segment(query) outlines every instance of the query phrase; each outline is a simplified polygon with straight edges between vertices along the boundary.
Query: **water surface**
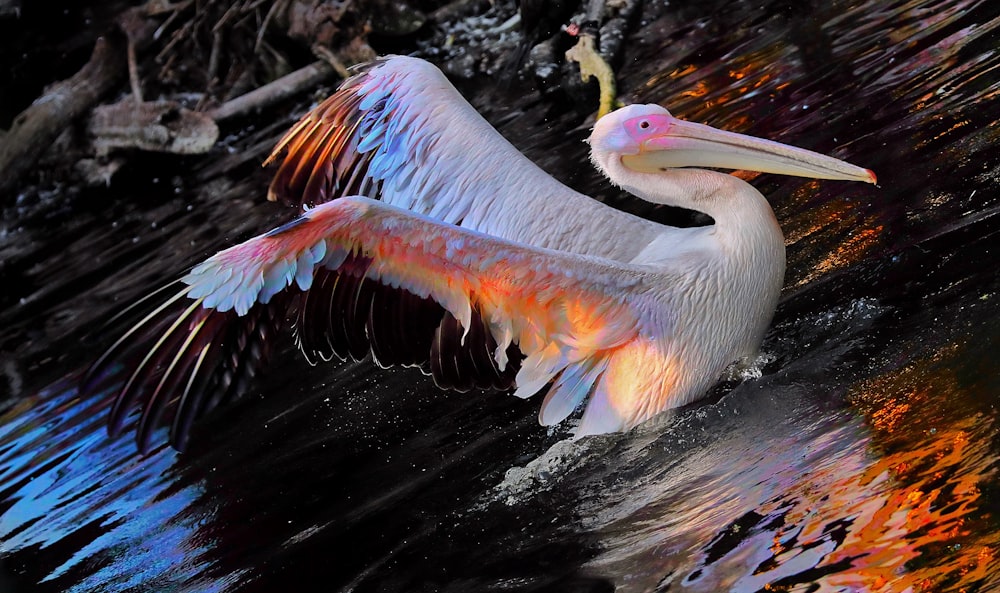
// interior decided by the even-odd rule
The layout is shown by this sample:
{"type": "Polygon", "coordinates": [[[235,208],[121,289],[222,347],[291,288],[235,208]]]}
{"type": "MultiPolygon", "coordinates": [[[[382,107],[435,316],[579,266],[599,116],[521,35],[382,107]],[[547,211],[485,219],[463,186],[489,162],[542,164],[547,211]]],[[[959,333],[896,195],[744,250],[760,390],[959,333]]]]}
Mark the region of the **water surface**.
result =
{"type": "MultiPolygon", "coordinates": [[[[496,394],[445,394],[413,370],[380,370],[367,362],[308,367],[286,341],[278,349],[271,370],[244,401],[198,424],[190,451],[181,455],[163,446],[141,458],[129,438],[106,438],[107,398],[78,398],[75,382],[96,350],[123,327],[101,329],[100,320],[219,247],[269,227],[289,214],[261,202],[267,174],[256,169],[266,139],[289,121],[230,137],[229,181],[219,181],[208,164],[152,163],[105,191],[29,191],[3,210],[0,233],[5,289],[0,320],[6,382],[14,393],[0,428],[0,589],[47,591],[748,591],[988,591],[1000,589],[998,506],[1000,299],[997,247],[1000,236],[1000,5],[983,0],[870,2],[714,3],[699,6],[647,6],[617,74],[627,101],[663,103],[681,117],[831,153],[877,171],[879,187],[761,175],[751,180],[771,201],[787,236],[789,265],[784,296],[763,348],[771,358],[759,379],[724,382],[704,402],[628,433],[568,443],[535,423],[538,403],[496,394]]],[[[642,211],[590,171],[583,142],[589,125],[581,115],[553,111],[537,96],[479,81],[461,87],[513,142],[555,175],[592,194],[642,211]]]]}

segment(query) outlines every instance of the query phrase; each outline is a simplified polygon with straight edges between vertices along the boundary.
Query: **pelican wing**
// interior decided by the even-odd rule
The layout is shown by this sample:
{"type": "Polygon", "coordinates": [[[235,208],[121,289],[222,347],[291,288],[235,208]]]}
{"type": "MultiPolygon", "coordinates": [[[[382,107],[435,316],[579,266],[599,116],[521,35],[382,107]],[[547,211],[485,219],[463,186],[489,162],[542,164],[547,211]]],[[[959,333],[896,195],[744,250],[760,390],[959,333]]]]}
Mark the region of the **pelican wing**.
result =
{"type": "Polygon", "coordinates": [[[548,177],[512,146],[474,110],[436,67],[420,59],[397,56],[373,61],[341,85],[337,91],[301,119],[282,137],[265,164],[281,161],[269,190],[269,199],[310,207],[345,195],[362,195],[454,224],[475,216],[488,205],[475,203],[475,196],[497,196],[513,181],[523,182],[526,176],[548,177]]]}
{"type": "Polygon", "coordinates": [[[588,395],[592,395],[579,432],[586,434],[627,428],[663,409],[657,396],[650,399],[653,409],[633,404],[656,385],[640,385],[625,378],[628,373],[636,374],[641,360],[666,361],[665,353],[655,351],[672,330],[665,308],[646,301],[664,279],[662,274],[608,260],[533,247],[469,230],[362,197],[348,197],[319,206],[288,225],[217,254],[196,268],[183,280],[190,286],[187,295],[220,312],[234,310],[241,316],[259,304],[265,304],[291,286],[308,292],[316,288],[317,270],[336,270],[340,276],[363,273],[365,278],[439,304],[458,321],[465,339],[477,329],[476,317],[496,345],[490,357],[500,371],[506,369],[508,348],[515,343],[525,356],[515,378],[517,396],[528,397],[555,380],[541,412],[542,423],[550,424],[566,418],[588,395]]]}
{"type": "MultiPolygon", "coordinates": [[[[461,367],[468,365],[503,389],[513,377],[517,396],[528,397],[552,384],[539,413],[542,424],[560,423],[589,398],[577,435],[624,430],[664,409],[656,395],[664,390],[664,375],[643,365],[667,360],[658,345],[672,330],[664,308],[645,301],[664,277],[605,259],[532,247],[452,225],[363,197],[347,197],[316,207],[289,224],[224,251],[195,267],[182,281],[188,285],[142,326],[161,332],[132,370],[113,407],[112,428],[119,429],[128,409],[147,391],[139,426],[140,446],[146,448],[150,431],[169,402],[177,405],[171,439],[181,445],[191,419],[216,405],[233,387],[261,357],[258,347],[296,293],[302,292],[297,309],[300,343],[325,344],[332,353],[360,356],[369,344],[382,364],[418,364],[427,357],[435,378],[453,379],[451,387],[466,388],[461,367]],[[380,306],[362,293],[365,283],[396,289],[416,303],[405,311],[425,311],[426,317],[388,317],[375,326],[360,319],[377,316],[380,306]],[[436,333],[430,342],[420,337],[436,325],[436,333]],[[348,283],[345,291],[330,290],[330,284],[348,283]],[[404,350],[379,352],[380,343],[404,350]],[[523,353],[524,360],[509,360],[517,352],[523,353]],[[444,322],[432,314],[446,310],[444,322]],[[222,340],[230,346],[212,348],[222,340]]],[[[113,353],[101,358],[98,368],[117,358],[113,353]]],[[[112,350],[131,341],[126,334],[112,350]]]]}

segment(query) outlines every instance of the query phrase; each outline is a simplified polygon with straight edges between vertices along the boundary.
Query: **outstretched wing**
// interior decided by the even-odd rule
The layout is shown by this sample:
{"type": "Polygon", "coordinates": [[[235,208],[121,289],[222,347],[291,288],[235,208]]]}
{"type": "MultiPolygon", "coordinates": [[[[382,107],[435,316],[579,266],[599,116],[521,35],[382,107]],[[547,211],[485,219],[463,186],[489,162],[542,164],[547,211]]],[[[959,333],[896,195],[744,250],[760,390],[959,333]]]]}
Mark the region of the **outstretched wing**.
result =
{"type": "Polygon", "coordinates": [[[381,364],[413,364],[431,371],[442,386],[463,389],[475,384],[505,388],[514,382],[517,396],[528,397],[551,384],[540,411],[539,421],[547,425],[561,422],[589,398],[577,435],[625,430],[670,406],[670,386],[677,374],[665,349],[672,329],[669,313],[655,298],[665,275],[603,259],[532,247],[458,227],[362,197],[347,197],[316,207],[289,224],[224,251],[196,266],[183,280],[187,286],[117,342],[95,365],[87,382],[96,381],[110,365],[125,364],[128,378],[113,404],[111,427],[114,434],[137,401],[142,408],[137,438],[143,451],[164,410],[174,408],[170,439],[181,449],[192,419],[238,393],[264,354],[263,344],[291,308],[298,317],[299,339],[307,353],[361,357],[370,346],[381,364]],[[384,316],[379,303],[365,294],[365,285],[389,287],[408,296],[411,311],[428,311],[428,318],[384,316]],[[329,290],[330,283],[349,283],[348,290],[329,290]]]}
{"type": "MultiPolygon", "coordinates": [[[[83,391],[93,390],[110,371],[124,361],[131,370],[112,410],[111,433],[120,431],[130,406],[144,401],[138,432],[140,448],[145,450],[152,428],[172,409],[171,442],[183,449],[192,419],[239,395],[264,362],[269,339],[291,315],[298,344],[308,359],[363,358],[370,352],[381,366],[397,364],[419,366],[443,388],[466,390],[476,387],[510,388],[521,357],[515,345],[508,348],[512,364],[500,370],[490,354],[497,345],[474,310],[471,335],[464,341],[459,322],[435,301],[366,278],[367,262],[355,261],[336,269],[317,269],[313,290],[249,309],[249,315],[239,316],[190,302],[180,293],[139,321],[90,369],[83,391]]],[[[489,166],[472,148],[473,141],[490,140],[493,156],[538,174],[537,168],[518,153],[473,110],[434,66],[413,58],[389,57],[366,65],[323,103],[300,120],[280,141],[268,161],[281,160],[268,197],[300,205],[322,203],[349,193],[366,195],[459,223],[469,214],[471,190],[494,196],[512,171],[489,166]]],[[[524,170],[514,174],[523,180],[524,170]]]]}
{"type": "MultiPolygon", "coordinates": [[[[348,197],[316,207],[286,226],[222,252],[193,269],[183,280],[189,285],[186,296],[220,312],[234,311],[241,316],[292,287],[311,293],[325,270],[356,270],[351,273],[438,304],[456,319],[465,338],[484,330],[495,345],[488,362],[502,372],[507,366],[508,349],[515,344],[525,356],[515,377],[516,395],[527,398],[553,382],[539,416],[544,425],[562,421],[590,395],[578,434],[591,434],[626,429],[662,410],[672,374],[658,372],[670,359],[663,349],[671,329],[668,312],[655,299],[655,285],[666,280],[663,274],[609,260],[532,247],[466,229],[362,197],[348,197]]],[[[341,329],[335,322],[330,329],[319,328],[311,340],[329,339],[341,329]]]]}
{"type": "Polygon", "coordinates": [[[415,58],[393,56],[369,63],[290,129],[276,146],[265,164],[281,161],[268,193],[269,199],[310,207],[344,195],[362,195],[454,224],[475,228],[489,201],[511,186],[558,184],[505,140],[459,93],[435,66],[415,58]]]}

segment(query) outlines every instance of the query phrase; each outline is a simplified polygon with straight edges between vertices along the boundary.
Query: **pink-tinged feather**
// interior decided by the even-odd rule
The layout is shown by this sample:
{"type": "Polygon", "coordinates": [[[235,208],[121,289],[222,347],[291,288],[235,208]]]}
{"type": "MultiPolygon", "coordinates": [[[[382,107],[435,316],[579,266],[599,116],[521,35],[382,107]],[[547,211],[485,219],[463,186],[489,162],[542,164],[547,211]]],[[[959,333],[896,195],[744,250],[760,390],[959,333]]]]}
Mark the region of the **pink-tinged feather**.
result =
{"type": "Polygon", "coordinates": [[[627,295],[647,281],[646,272],[596,258],[555,252],[507,241],[444,223],[362,197],[350,197],[318,206],[280,233],[259,237],[223,252],[198,267],[185,279],[192,291],[220,307],[236,306],[238,314],[253,299],[268,298],[279,284],[308,289],[317,267],[341,265],[345,253],[356,252],[371,260],[366,277],[435,300],[460,322],[463,340],[472,327],[473,310],[480,311],[497,348],[491,353],[501,371],[505,365],[504,351],[514,341],[526,356],[516,377],[517,395],[527,398],[564,373],[566,378],[557,384],[565,393],[550,400],[552,409],[547,418],[564,418],[591,390],[616,350],[636,338],[640,322],[627,295]]]}

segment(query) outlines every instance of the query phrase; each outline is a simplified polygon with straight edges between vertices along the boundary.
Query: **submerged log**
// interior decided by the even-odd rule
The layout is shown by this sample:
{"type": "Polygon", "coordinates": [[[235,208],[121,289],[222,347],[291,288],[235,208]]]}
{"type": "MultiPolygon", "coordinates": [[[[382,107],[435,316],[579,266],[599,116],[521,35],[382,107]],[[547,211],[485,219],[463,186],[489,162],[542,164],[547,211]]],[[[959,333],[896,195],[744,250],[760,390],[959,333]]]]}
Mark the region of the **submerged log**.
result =
{"type": "Polygon", "coordinates": [[[0,195],[13,189],[24,174],[33,166],[44,151],[71,122],[90,109],[123,78],[126,72],[126,54],[124,42],[103,37],[98,39],[88,62],[74,76],[49,86],[44,93],[14,119],[12,126],[0,143],[0,171],[5,172],[0,178],[0,195]]]}
{"type": "Polygon", "coordinates": [[[187,109],[174,101],[136,102],[129,98],[117,103],[95,107],[87,123],[88,134],[98,156],[103,156],[116,149],[131,149],[178,154],[199,154],[207,152],[213,147],[219,135],[219,130],[214,120],[207,115],[187,109]]]}

